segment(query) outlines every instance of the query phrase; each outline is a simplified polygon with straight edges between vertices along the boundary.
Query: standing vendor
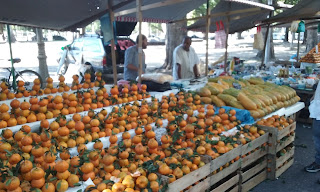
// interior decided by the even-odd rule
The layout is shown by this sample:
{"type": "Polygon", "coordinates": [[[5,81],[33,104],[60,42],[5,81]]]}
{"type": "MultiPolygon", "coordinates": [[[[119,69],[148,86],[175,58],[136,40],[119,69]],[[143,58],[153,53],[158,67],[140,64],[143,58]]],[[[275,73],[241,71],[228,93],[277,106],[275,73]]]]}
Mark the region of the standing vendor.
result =
{"type": "Polygon", "coordinates": [[[199,77],[199,73],[198,71],[197,64],[199,63],[199,59],[195,51],[191,46],[191,37],[186,36],[183,40],[182,44],[175,48],[174,52],[173,53],[173,76],[175,80],[182,79],[186,79],[190,78],[199,77]]]}
{"type": "MultiPolygon", "coordinates": [[[[135,81],[139,74],[139,52],[138,48],[139,40],[139,36],[138,34],[136,41],[136,45],[132,46],[125,51],[124,71],[124,79],[130,81],[130,80],[134,80],[135,81]]],[[[145,61],[145,54],[142,50],[142,73],[145,73],[146,66],[145,61]]],[[[145,35],[142,35],[142,49],[146,49],[148,44],[147,39],[145,35]]]]}
{"type": "Polygon", "coordinates": [[[319,83],[315,92],[314,96],[311,98],[311,102],[309,107],[310,117],[311,118],[313,118],[313,123],[312,128],[313,134],[313,138],[315,150],[315,157],[314,162],[309,165],[305,167],[305,169],[307,172],[314,173],[320,171],[320,107],[319,109],[320,101],[320,83],[319,83]]]}

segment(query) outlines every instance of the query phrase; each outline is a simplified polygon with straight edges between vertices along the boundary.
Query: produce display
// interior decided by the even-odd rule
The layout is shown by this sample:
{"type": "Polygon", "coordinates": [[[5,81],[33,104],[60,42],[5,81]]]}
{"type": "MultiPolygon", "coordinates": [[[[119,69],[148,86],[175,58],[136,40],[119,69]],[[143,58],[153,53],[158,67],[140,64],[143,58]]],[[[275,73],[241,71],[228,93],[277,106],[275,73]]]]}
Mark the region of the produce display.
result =
{"type": "MultiPolygon", "coordinates": [[[[316,49],[315,47],[313,48],[304,56],[300,59],[300,62],[313,63],[320,63],[320,55],[319,51],[318,53],[316,53],[316,49]]],[[[318,46],[318,50],[320,50],[320,43],[317,45],[315,46],[318,46]]]]}
{"type": "Polygon", "coordinates": [[[236,80],[231,77],[218,77],[220,78],[209,79],[205,87],[204,87],[199,90],[199,94],[201,97],[201,101],[206,104],[210,104],[212,103],[216,106],[220,107],[225,106],[229,106],[240,109],[245,109],[249,110],[253,118],[257,119],[263,117],[268,114],[276,110],[281,108],[290,106],[296,103],[301,99],[297,96],[295,90],[287,86],[280,86],[270,83],[265,83],[262,79],[258,78],[252,78],[248,80],[236,80]]]}
{"type": "Polygon", "coordinates": [[[283,116],[273,115],[273,116],[266,119],[262,119],[258,121],[257,120],[257,125],[261,125],[264,126],[277,128],[279,130],[283,130],[281,129],[285,128],[294,122],[295,121],[291,118],[286,118],[283,116]]]}
{"type": "MultiPolygon", "coordinates": [[[[30,97],[29,101],[25,101],[21,102],[17,99],[13,99],[10,103],[10,107],[4,103],[0,105],[0,128],[10,127],[43,120],[44,119],[48,119],[55,118],[61,115],[63,116],[104,107],[111,105],[125,103],[151,97],[146,91],[147,86],[142,85],[140,91],[137,85],[133,84],[129,87],[127,86],[121,87],[115,86],[110,89],[110,97],[106,88],[99,88],[96,92],[92,89],[85,91],[78,91],[69,94],[65,92],[61,95],[51,96],[53,95],[48,95],[44,98],[38,99],[38,97],[30,97]]],[[[63,80],[60,76],[61,83],[58,85],[63,87],[63,80]]]]}
{"type": "MultiPolygon", "coordinates": [[[[78,186],[80,181],[85,181],[91,177],[95,185],[88,187],[88,191],[118,192],[123,191],[166,191],[167,184],[175,181],[205,165],[203,158],[206,155],[214,159],[240,146],[256,139],[266,133],[254,126],[248,126],[240,127],[241,122],[237,120],[235,110],[226,111],[222,107],[216,114],[212,105],[201,105],[201,97],[196,94],[181,91],[176,95],[163,96],[161,102],[153,97],[152,102],[140,101],[114,108],[109,115],[105,109],[97,113],[90,111],[86,117],[74,113],[72,120],[68,121],[62,117],[50,124],[47,120],[42,119],[40,133],[31,133],[30,126],[22,125],[21,130],[14,134],[10,129],[3,130],[0,146],[1,172],[0,190],[7,191],[66,191],[69,187],[78,186]],[[71,157],[68,148],[76,147],[79,155],[71,157]],[[107,137],[110,144],[107,149],[99,139],[107,137]],[[90,141],[94,142],[93,149],[89,150],[86,144],[90,141]],[[123,134],[119,138],[117,134],[123,134]]],[[[229,163],[233,164],[241,157],[237,157],[229,163]]],[[[221,170],[229,166],[228,162],[221,170]]]]}
{"type": "Polygon", "coordinates": [[[105,84],[104,80],[102,80],[102,73],[100,72],[96,72],[95,75],[95,81],[91,83],[91,74],[89,73],[85,73],[84,78],[84,83],[82,84],[79,83],[79,76],[77,75],[73,75],[73,81],[71,87],[67,85],[64,81],[65,81],[65,77],[62,75],[60,75],[58,81],[59,79],[58,87],[54,87],[53,83],[53,79],[49,76],[46,80],[46,87],[43,89],[41,89],[40,81],[39,79],[35,79],[33,83],[32,90],[28,90],[24,87],[25,83],[21,80],[17,81],[17,89],[16,93],[12,92],[9,88],[9,86],[4,80],[0,85],[1,90],[0,95],[0,101],[3,101],[9,99],[19,98],[33,96],[37,96],[46,94],[50,94],[65,92],[72,90],[76,91],[77,90],[86,89],[95,87],[99,87],[102,88],[105,84]]]}

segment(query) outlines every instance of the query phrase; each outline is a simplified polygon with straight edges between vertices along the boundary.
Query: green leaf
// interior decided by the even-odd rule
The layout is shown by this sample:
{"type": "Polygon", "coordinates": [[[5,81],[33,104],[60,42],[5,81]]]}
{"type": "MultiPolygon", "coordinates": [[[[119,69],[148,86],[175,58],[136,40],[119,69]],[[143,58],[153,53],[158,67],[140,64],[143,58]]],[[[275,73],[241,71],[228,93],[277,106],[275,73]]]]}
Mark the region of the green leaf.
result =
{"type": "Polygon", "coordinates": [[[110,184],[114,184],[114,182],[110,180],[104,180],[103,183],[107,184],[112,183],[110,184]]]}
{"type": "Polygon", "coordinates": [[[60,190],[61,186],[61,182],[58,182],[57,187],[58,190],[60,190]]]}
{"type": "Polygon", "coordinates": [[[74,186],[77,187],[82,185],[79,183],[75,183],[74,186]]]}

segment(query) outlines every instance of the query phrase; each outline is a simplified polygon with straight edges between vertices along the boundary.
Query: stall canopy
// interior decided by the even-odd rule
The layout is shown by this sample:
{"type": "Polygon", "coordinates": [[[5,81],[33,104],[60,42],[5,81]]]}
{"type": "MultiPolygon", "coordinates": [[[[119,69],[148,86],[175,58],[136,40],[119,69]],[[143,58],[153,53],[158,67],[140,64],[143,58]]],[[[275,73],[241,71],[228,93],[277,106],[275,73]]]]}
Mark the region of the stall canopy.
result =
{"type": "MultiPolygon", "coordinates": [[[[56,0],[52,1],[46,0],[0,0],[0,23],[43,28],[57,30],[74,30],[80,27],[84,27],[108,12],[108,0],[56,0]]],[[[144,0],[142,6],[142,12],[144,21],[155,22],[166,22],[178,19],[182,19],[187,13],[203,4],[207,0],[144,0]]],[[[113,0],[113,9],[116,15],[116,21],[130,21],[135,22],[136,8],[136,0],[113,0]]]]}
{"type": "MultiPolygon", "coordinates": [[[[263,4],[250,1],[242,0],[221,0],[211,11],[210,18],[211,16],[210,32],[214,32],[217,30],[216,23],[217,22],[221,21],[225,22],[229,16],[229,33],[231,34],[237,32],[243,31],[251,28],[255,26],[259,22],[266,19],[269,14],[271,10],[274,10],[274,8],[270,6],[263,4]]],[[[197,21],[193,24],[188,27],[188,30],[201,31],[205,31],[206,25],[206,18],[202,18],[197,21]]]]}
{"type": "Polygon", "coordinates": [[[320,0],[301,0],[298,4],[291,8],[279,14],[264,21],[263,22],[263,23],[267,23],[286,22],[291,22],[295,20],[306,19],[313,19],[320,18],[320,12],[319,14],[320,8],[320,0]]]}

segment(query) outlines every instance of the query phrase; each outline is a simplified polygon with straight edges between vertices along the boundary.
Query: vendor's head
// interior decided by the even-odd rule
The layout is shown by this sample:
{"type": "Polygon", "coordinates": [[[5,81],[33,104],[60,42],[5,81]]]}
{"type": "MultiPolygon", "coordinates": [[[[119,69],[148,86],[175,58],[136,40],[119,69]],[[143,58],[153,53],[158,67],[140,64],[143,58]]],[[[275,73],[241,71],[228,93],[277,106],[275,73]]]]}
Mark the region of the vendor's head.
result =
{"type": "Polygon", "coordinates": [[[183,47],[184,50],[189,51],[189,50],[191,43],[191,37],[187,36],[185,36],[182,43],[183,47]]]}
{"type": "MultiPolygon", "coordinates": [[[[148,40],[147,42],[147,37],[145,35],[141,35],[142,37],[142,48],[145,49],[147,48],[148,40]]],[[[136,43],[138,46],[139,42],[139,34],[136,39],[136,43]]]]}

